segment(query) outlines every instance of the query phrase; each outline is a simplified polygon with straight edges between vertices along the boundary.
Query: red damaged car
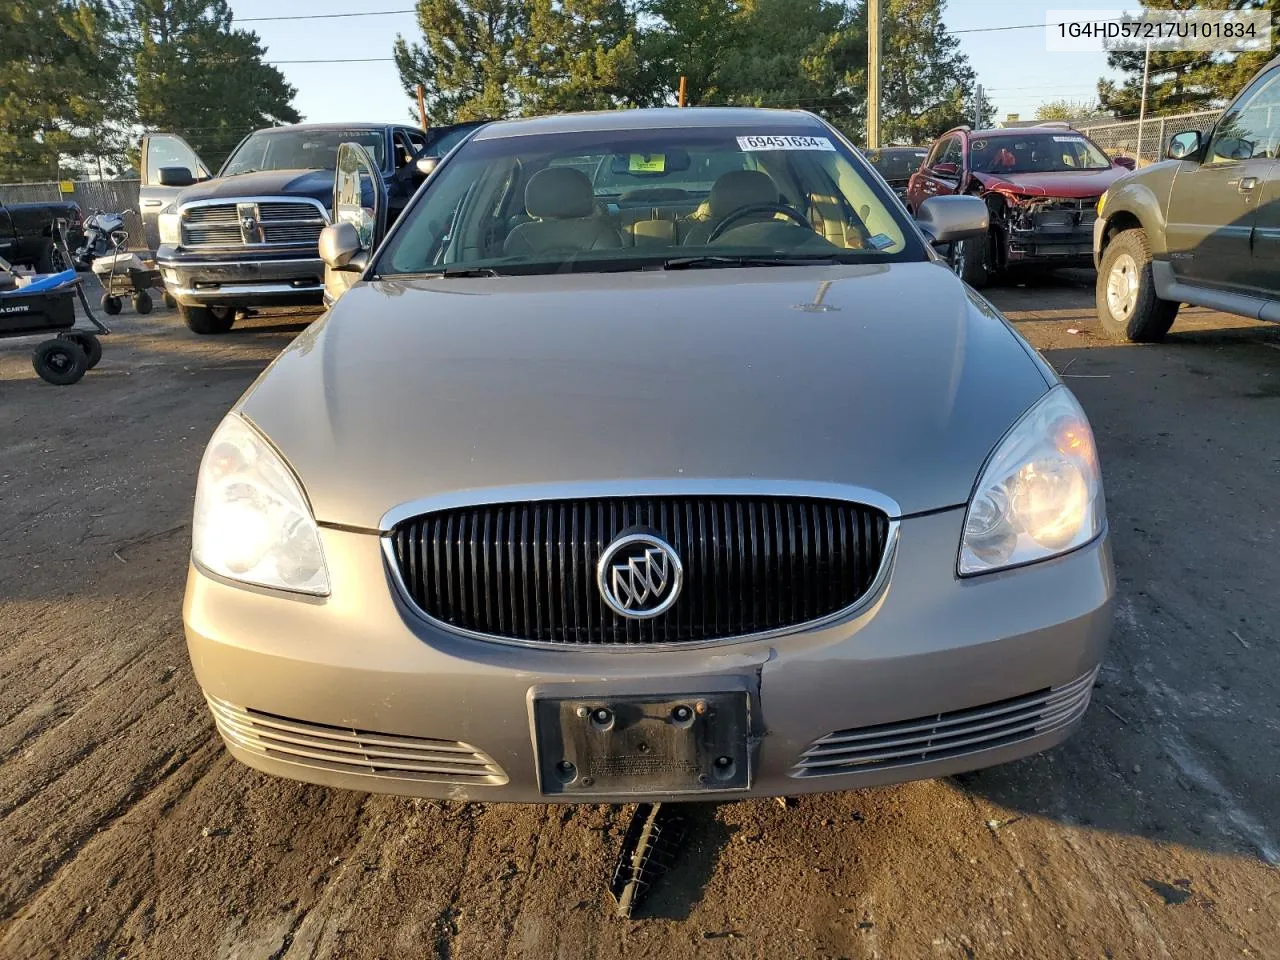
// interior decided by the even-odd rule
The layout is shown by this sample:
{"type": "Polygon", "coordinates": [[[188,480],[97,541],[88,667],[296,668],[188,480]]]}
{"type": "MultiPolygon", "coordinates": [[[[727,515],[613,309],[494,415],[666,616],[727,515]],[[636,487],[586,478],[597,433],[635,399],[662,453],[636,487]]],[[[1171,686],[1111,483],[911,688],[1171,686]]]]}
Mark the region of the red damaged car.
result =
{"type": "Polygon", "coordinates": [[[986,244],[978,240],[961,241],[951,252],[956,271],[973,287],[982,287],[1004,271],[1021,266],[1092,266],[1092,231],[1097,201],[1115,179],[1132,169],[1134,162],[1126,158],[1111,159],[1086,136],[1064,125],[974,131],[964,126],[949,131],[936,141],[919,170],[910,179],[906,200],[913,213],[931,196],[969,193],[985,199],[990,211],[990,230],[986,244]]]}

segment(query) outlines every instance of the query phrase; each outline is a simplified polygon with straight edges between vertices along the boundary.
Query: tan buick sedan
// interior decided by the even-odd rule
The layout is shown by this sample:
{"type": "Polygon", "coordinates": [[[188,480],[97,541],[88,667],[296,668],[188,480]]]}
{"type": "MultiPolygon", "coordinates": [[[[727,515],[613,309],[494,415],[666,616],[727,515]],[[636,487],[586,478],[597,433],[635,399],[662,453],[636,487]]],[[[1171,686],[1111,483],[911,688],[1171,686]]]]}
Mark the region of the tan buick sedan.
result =
{"type": "Polygon", "coordinates": [[[1080,724],[1106,643],[1114,585],[1098,459],[1088,421],[1073,395],[995,310],[954,276],[933,248],[986,231],[986,207],[970,197],[927,200],[914,223],[886,185],[838,132],[808,113],[741,109],[685,109],[575,115],[489,124],[442,159],[385,238],[376,177],[358,146],[345,147],[321,252],[343,291],[331,310],[284,351],[218,426],[200,466],[185,622],[193,668],[229,750],[249,765],[283,776],[354,789],[468,800],[595,802],[792,795],[940,776],[1011,760],[1054,746],[1080,724]]]}

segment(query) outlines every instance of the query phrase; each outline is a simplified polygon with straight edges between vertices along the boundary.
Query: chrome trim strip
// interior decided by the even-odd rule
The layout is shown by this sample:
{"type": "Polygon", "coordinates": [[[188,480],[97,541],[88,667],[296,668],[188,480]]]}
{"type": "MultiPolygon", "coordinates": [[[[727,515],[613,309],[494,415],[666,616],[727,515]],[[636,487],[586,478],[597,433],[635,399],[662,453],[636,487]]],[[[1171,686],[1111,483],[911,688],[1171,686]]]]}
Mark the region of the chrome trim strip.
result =
{"type": "Polygon", "coordinates": [[[299,258],[258,260],[203,260],[181,259],[162,259],[157,261],[157,266],[163,268],[189,270],[196,270],[207,267],[242,267],[247,264],[255,266],[268,266],[298,264],[303,264],[323,266],[323,261],[318,257],[299,258]]]}
{"type": "MultiPolygon", "coordinates": [[[[669,652],[762,641],[823,628],[854,616],[879,599],[885,590],[896,555],[900,521],[890,518],[881,563],[875,578],[864,594],[852,604],[821,618],[768,631],[699,641],[638,644],[557,643],[510,638],[474,631],[449,624],[430,615],[417,604],[405,583],[396,560],[390,531],[384,532],[380,538],[384,561],[396,591],[408,610],[429,626],[466,639],[546,651],[626,653],[642,653],[650,651],[669,652]]],[[[471,505],[468,501],[458,506],[471,505]]]]}
{"type": "Polygon", "coordinates": [[[303,294],[322,291],[322,284],[318,281],[306,286],[295,286],[288,282],[272,283],[227,283],[219,282],[217,286],[201,287],[179,287],[169,288],[168,292],[174,297],[196,299],[207,298],[216,299],[223,294],[263,296],[303,294]]]}
{"type": "Polygon", "coordinates": [[[320,213],[327,225],[328,221],[328,215],[323,206],[318,200],[310,197],[283,195],[257,196],[238,196],[189,201],[180,205],[177,211],[180,215],[188,209],[211,206],[222,205],[234,206],[239,203],[272,203],[276,202],[309,204],[315,207],[320,213]]]}
{"type": "Polygon", "coordinates": [[[406,502],[391,508],[380,518],[379,528],[388,534],[399,522],[422,514],[463,507],[562,499],[583,499],[611,497],[682,496],[804,497],[845,501],[880,509],[892,521],[902,518],[902,508],[891,498],[874,490],[857,486],[816,481],[752,479],[744,480],[652,478],[632,480],[566,482],[480,488],[460,490],[406,502]]]}

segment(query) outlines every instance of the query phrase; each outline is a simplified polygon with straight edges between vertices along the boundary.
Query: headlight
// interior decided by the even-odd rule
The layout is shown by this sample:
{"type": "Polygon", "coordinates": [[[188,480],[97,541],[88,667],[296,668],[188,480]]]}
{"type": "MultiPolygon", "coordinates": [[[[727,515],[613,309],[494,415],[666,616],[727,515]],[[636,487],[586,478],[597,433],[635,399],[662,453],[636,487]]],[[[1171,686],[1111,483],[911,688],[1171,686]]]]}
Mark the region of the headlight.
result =
{"type": "Polygon", "coordinates": [[[203,456],[198,477],[193,526],[193,560],[209,571],[237,581],[313,595],[328,595],[329,583],[316,523],[299,484],[281,458],[257,432],[234,413],[225,418],[215,432],[203,456]]]}
{"type": "Polygon", "coordinates": [[[160,243],[181,245],[181,232],[179,216],[177,213],[161,213],[158,217],[158,228],[160,243]]]}
{"type": "Polygon", "coordinates": [[[1104,528],[1105,508],[1100,471],[1092,432],[1083,410],[1068,389],[1060,384],[1034,405],[998,444],[981,474],[968,507],[958,562],[959,575],[967,576],[1038,561],[1070,551],[1092,540],[1104,528]]]}

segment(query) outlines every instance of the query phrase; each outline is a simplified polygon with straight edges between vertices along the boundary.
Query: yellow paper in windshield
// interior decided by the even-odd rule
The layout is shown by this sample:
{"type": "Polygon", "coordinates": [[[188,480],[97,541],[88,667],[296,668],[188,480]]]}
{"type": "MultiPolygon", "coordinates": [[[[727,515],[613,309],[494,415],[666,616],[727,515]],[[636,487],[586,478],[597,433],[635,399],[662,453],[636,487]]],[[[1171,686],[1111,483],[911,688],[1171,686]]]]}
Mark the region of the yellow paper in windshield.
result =
{"type": "Polygon", "coordinates": [[[633,173],[661,173],[665,171],[665,154],[640,154],[634,153],[629,155],[629,163],[628,172],[633,173]]]}

